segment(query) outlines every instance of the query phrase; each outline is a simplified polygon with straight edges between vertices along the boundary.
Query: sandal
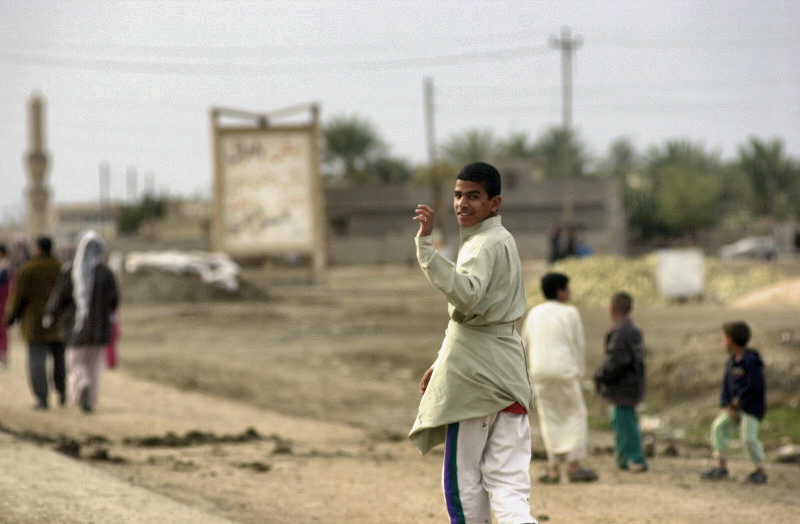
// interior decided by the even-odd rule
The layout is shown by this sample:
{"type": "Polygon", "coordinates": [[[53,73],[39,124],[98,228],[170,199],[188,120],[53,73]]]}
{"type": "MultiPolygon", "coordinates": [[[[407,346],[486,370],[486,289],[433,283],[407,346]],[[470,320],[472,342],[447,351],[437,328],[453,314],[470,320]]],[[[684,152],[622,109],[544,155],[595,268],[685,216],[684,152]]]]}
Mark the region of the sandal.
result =
{"type": "Polygon", "coordinates": [[[595,471],[587,468],[582,467],[576,471],[572,472],[568,472],[568,477],[571,482],[592,482],[597,481],[599,477],[595,471]]]}
{"type": "Polygon", "coordinates": [[[561,481],[559,476],[551,476],[547,471],[537,478],[538,482],[545,484],[557,484],[561,481]]]}

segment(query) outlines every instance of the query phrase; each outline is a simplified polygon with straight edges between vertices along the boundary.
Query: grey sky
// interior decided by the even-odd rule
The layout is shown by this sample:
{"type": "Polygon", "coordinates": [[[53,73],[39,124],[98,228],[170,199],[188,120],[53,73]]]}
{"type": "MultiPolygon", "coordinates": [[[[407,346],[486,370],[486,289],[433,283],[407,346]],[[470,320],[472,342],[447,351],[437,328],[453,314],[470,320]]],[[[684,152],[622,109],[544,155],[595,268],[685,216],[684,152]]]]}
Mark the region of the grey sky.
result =
{"type": "Polygon", "coordinates": [[[219,105],[263,112],[312,101],[321,103],[323,120],[342,113],[368,117],[395,154],[422,164],[426,159],[422,98],[423,77],[432,76],[436,91],[437,142],[472,128],[490,128],[498,138],[520,130],[534,138],[561,120],[560,55],[547,44],[566,25],[584,40],[575,57],[574,124],[593,156],[603,156],[612,140],[627,135],[641,152],[670,138],[691,138],[731,159],[747,137],[782,138],[791,155],[800,156],[800,2],[771,0],[447,1],[201,1],[31,0],[0,3],[0,220],[22,214],[26,177],[21,158],[27,147],[26,102],[35,90],[47,100],[47,148],[52,157],[49,180],[56,202],[97,200],[100,162],[110,164],[112,198],[126,197],[126,170],[135,165],[140,193],[148,182],[174,195],[209,194],[212,181],[208,108],[219,105]]]}

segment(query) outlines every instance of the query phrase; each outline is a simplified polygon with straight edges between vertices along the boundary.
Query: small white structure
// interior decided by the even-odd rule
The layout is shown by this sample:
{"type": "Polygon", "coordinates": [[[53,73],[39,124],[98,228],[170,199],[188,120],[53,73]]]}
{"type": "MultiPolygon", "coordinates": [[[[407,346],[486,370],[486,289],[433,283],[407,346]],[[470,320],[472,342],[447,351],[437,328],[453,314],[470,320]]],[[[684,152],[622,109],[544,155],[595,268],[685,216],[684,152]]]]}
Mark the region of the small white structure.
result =
{"type": "Polygon", "coordinates": [[[663,249],[656,252],[657,261],[656,268],[656,281],[659,292],[669,298],[681,299],[701,296],[704,291],[704,255],[700,249],[687,248],[685,249],[663,249]]]}
{"type": "Polygon", "coordinates": [[[159,252],[132,252],[127,255],[125,261],[125,271],[135,273],[151,270],[165,271],[177,274],[198,274],[204,283],[216,286],[231,292],[236,291],[239,286],[238,276],[241,268],[225,253],[194,251],[189,252],[173,251],[163,251],[159,252]]]}

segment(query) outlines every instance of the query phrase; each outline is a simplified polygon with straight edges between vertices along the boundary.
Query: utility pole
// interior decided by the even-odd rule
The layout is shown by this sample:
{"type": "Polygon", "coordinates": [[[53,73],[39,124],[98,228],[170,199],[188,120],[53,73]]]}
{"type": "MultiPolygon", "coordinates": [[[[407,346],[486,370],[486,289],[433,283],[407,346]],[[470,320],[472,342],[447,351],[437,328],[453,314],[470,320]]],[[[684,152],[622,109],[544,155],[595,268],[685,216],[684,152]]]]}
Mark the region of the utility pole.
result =
{"type": "Polygon", "coordinates": [[[424,96],[425,121],[426,131],[426,138],[429,162],[431,169],[435,166],[436,162],[435,125],[434,118],[434,92],[433,79],[430,77],[425,77],[423,86],[424,96]]]}
{"type": "MultiPolygon", "coordinates": [[[[425,120],[426,138],[428,152],[429,170],[433,200],[433,206],[437,211],[441,210],[443,203],[443,190],[440,178],[436,149],[434,108],[434,88],[433,79],[429,76],[424,78],[423,87],[425,120]]],[[[444,244],[444,230],[440,227],[439,229],[442,235],[441,240],[444,244]]]]}
{"type": "Polygon", "coordinates": [[[561,155],[563,174],[564,193],[563,209],[562,213],[564,222],[569,225],[574,219],[574,200],[572,184],[572,166],[569,148],[572,135],[572,53],[581,46],[582,40],[580,36],[572,37],[570,28],[565,26],[561,31],[561,38],[555,37],[550,37],[550,46],[561,51],[562,85],[562,122],[563,134],[561,148],[561,155]]]}

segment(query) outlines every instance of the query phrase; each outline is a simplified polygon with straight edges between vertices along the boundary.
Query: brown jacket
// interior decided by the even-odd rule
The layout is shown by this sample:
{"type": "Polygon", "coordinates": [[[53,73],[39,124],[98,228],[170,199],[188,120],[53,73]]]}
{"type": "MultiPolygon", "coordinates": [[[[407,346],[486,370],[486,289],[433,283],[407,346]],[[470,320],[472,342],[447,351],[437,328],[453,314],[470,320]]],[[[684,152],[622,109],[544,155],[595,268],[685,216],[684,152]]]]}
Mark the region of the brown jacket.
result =
{"type": "Polygon", "coordinates": [[[42,327],[42,320],[47,302],[60,273],[62,263],[50,255],[38,255],[21,266],[16,275],[12,288],[9,306],[6,310],[6,323],[10,325],[16,321],[20,320],[22,337],[29,343],[44,342],[57,342],[62,340],[58,326],[54,325],[46,329],[42,327]]]}

